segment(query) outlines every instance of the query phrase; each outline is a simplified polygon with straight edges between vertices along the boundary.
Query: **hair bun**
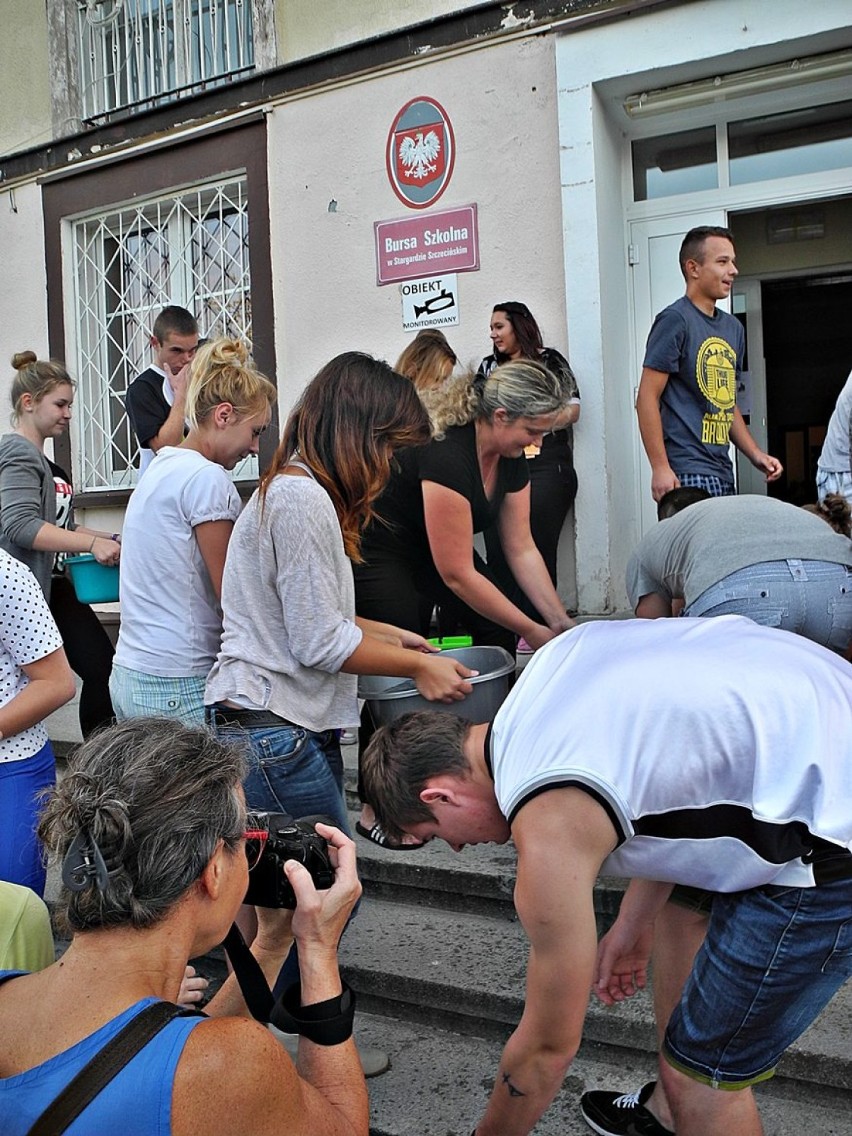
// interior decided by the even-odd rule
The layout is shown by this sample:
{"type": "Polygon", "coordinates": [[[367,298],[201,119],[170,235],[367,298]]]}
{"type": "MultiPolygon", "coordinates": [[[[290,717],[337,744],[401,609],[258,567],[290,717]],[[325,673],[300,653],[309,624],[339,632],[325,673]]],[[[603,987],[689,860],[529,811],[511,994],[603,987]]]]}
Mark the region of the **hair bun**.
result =
{"type": "Polygon", "coordinates": [[[248,362],[249,352],[246,343],[242,340],[223,337],[212,342],[209,360],[211,364],[227,365],[232,364],[244,365],[248,362]]]}
{"type": "Polygon", "coordinates": [[[12,358],[12,365],[15,370],[20,370],[33,363],[37,362],[37,355],[31,349],[16,353],[12,358]]]}

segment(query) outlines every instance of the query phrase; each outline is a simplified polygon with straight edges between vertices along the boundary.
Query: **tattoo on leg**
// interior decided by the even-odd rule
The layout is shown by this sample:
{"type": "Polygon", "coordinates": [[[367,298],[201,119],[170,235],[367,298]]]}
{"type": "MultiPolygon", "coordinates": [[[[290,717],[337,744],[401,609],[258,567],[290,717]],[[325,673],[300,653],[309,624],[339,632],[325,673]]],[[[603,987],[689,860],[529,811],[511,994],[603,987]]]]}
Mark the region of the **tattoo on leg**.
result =
{"type": "Polygon", "coordinates": [[[509,1073],[504,1073],[502,1076],[502,1083],[507,1086],[510,1097],[522,1097],[526,1095],[514,1086],[511,1082],[509,1073]]]}

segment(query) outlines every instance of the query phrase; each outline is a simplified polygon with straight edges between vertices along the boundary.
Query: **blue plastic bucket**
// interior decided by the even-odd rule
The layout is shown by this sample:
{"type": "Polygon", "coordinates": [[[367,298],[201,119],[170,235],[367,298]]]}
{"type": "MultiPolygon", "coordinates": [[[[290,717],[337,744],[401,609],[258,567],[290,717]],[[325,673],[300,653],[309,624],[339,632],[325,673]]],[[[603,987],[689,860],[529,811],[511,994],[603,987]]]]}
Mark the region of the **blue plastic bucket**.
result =
{"type": "Polygon", "coordinates": [[[93,554],[87,553],[64,558],[64,563],[72,582],[79,601],[86,604],[112,602],[119,600],[119,567],[102,565],[98,563],[93,554]]]}

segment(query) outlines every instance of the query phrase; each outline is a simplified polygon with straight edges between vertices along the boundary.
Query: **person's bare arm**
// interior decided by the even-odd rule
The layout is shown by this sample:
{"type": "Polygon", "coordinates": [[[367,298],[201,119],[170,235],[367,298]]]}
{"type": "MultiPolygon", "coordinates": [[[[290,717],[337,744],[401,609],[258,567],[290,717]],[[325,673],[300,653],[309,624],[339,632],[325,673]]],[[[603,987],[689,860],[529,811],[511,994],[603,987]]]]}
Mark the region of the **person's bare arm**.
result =
{"type": "Polygon", "coordinates": [[[185,428],[186,394],[191,364],[186,364],[179,372],[169,375],[169,382],[174,395],[173,403],[166,419],[156,434],[148,440],[147,446],[155,453],[165,446],[178,446],[184,438],[185,428]]]}
{"type": "Polygon", "coordinates": [[[535,648],[554,638],[555,632],[532,620],[506,598],[492,582],[476,570],[473,557],[473,527],[470,504],[463,495],[436,482],[422,481],[422,488],[426,528],[435,567],[446,585],[466,604],[499,626],[505,627],[526,639],[535,648]]]}
{"type": "Polygon", "coordinates": [[[32,548],[38,551],[57,552],[69,554],[91,553],[100,564],[113,565],[119,563],[121,552],[121,544],[104,535],[93,534],[85,529],[64,529],[45,521],[32,540],[32,548]]]}
{"type": "Polygon", "coordinates": [[[661,397],[669,379],[668,374],[643,366],[636,402],[636,407],[641,438],[652,470],[652,480],[651,487],[653,499],[658,502],[669,490],[679,487],[679,481],[670,466],[665,448],[662,423],[659,406],[661,397]]]}
{"type": "Polygon", "coordinates": [[[579,420],[580,414],[580,406],[579,402],[573,402],[566,405],[559,413],[554,422],[552,429],[555,430],[563,429],[574,424],[579,420]]]}
{"type": "Polygon", "coordinates": [[[745,423],[739,408],[735,406],[730,432],[730,439],[738,450],[744,455],[754,467],[765,474],[767,482],[776,481],[783,473],[783,467],[779,460],[761,450],[755,441],[745,423]]]}
{"type": "Polygon", "coordinates": [[[399,646],[366,633],[356,649],[344,662],[340,669],[345,673],[407,677],[414,680],[421,695],[428,700],[447,703],[461,700],[473,690],[467,678],[477,674],[457,660],[438,654],[424,652],[418,647],[399,646]]]}
{"type": "Polygon", "coordinates": [[[27,685],[0,709],[0,737],[8,738],[41,721],[49,714],[69,701],[75,694],[75,681],[63,648],[59,648],[35,662],[22,665],[21,669],[29,680],[27,685]]]}
{"type": "Polygon", "coordinates": [[[670,617],[674,614],[672,601],[659,593],[650,593],[641,597],[635,609],[635,615],[640,618],[652,619],[670,617]]]}
{"type": "Polygon", "coordinates": [[[672,883],[635,879],[630,883],[621,903],[618,917],[611,928],[602,938],[598,947],[594,988],[597,996],[605,1005],[612,1005],[629,997],[646,986],[648,967],[653,941],[654,923],[672,891],[672,883]]]}
{"type": "Polygon", "coordinates": [[[512,827],[518,851],[518,870],[514,903],[531,943],[524,1012],[501,1057],[497,1077],[486,1111],[476,1128],[476,1136],[527,1136],[555,1096],[580,1044],[582,1029],[595,967],[597,940],[592,892],[602,861],[615,845],[617,836],[602,807],[580,789],[552,789],[523,806],[512,827]]]}
{"type": "Polygon", "coordinates": [[[227,550],[234,524],[230,519],[204,522],[195,526],[193,531],[212,586],[217,598],[221,600],[222,581],[227,550]]]}
{"type": "Polygon", "coordinates": [[[542,557],[533,540],[530,528],[530,488],[528,484],[520,491],[506,494],[501,505],[498,525],[501,543],[506,560],[519,586],[541,615],[550,629],[558,633],[576,624],[569,616],[553,585],[542,557]]]}

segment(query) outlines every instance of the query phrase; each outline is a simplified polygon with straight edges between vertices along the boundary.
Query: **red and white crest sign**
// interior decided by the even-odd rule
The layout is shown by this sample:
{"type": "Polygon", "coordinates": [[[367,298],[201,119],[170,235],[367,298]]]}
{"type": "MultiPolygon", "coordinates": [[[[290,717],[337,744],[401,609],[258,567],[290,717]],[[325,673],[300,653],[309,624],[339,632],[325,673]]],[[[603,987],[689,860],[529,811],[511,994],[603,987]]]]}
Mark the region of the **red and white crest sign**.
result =
{"type": "Polygon", "coordinates": [[[399,198],[412,208],[424,208],[436,201],[448,184],[452,173],[455,155],[454,137],[450,120],[441,106],[433,100],[422,97],[408,102],[398,114],[389,131],[386,156],[388,175],[392,187],[399,198]]]}

